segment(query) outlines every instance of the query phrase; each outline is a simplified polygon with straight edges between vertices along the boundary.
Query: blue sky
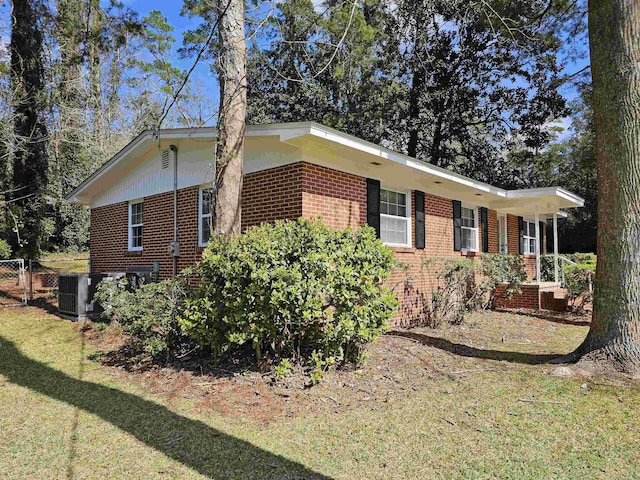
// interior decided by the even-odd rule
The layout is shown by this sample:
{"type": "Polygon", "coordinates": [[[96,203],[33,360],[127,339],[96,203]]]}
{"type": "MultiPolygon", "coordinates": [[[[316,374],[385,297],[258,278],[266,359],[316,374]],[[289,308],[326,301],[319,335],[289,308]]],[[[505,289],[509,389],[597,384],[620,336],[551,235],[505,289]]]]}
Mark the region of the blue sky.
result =
{"type": "MultiPolygon", "coordinates": [[[[151,10],[159,10],[167,17],[170,24],[175,28],[174,35],[176,39],[176,49],[182,45],[182,37],[184,32],[197,26],[199,22],[198,18],[191,19],[181,16],[180,12],[182,5],[182,0],[125,0],[126,4],[142,16],[146,16],[151,10]]],[[[572,44],[566,47],[572,47],[583,54],[583,58],[568,63],[565,73],[570,74],[578,71],[588,65],[588,48],[585,37],[571,39],[572,44]]],[[[217,97],[217,86],[209,71],[209,66],[204,62],[195,69],[193,77],[206,85],[215,85],[213,94],[217,97]]],[[[565,128],[565,132],[561,137],[568,136],[571,122],[571,118],[563,118],[553,124],[565,128]]],[[[576,97],[577,92],[571,84],[562,88],[561,93],[570,100],[576,97]]],[[[175,60],[179,67],[186,70],[192,66],[192,59],[180,60],[176,51],[175,60]]]]}

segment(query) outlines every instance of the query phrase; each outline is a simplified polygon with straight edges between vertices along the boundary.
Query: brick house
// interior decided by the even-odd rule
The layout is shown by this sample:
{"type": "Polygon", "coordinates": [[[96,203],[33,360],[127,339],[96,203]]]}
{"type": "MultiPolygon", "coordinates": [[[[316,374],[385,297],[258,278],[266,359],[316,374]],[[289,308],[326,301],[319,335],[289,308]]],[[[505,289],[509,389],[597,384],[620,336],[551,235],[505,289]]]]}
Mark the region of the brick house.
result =
{"type": "MultiPolygon", "coordinates": [[[[557,217],[563,209],[583,206],[583,199],[560,187],[519,190],[506,190],[463,176],[312,122],[250,126],[246,128],[242,207],[242,227],[283,219],[322,217],[325,223],[336,228],[369,224],[375,228],[382,241],[392,247],[398,260],[418,268],[424,258],[437,257],[473,256],[480,252],[521,254],[525,258],[529,279],[536,280],[546,222],[552,218],[557,240],[557,217]]],[[[162,279],[198,261],[209,235],[211,166],[215,130],[210,128],[160,130],[158,137],[151,131],[143,132],[67,196],[70,202],[88,204],[91,210],[90,249],[92,270],[105,272],[141,268],[155,268],[162,279]]],[[[539,307],[539,293],[528,286],[522,300],[528,306],[539,307]]],[[[402,274],[395,271],[390,282],[398,284],[402,274]]],[[[419,287],[425,289],[430,281],[427,277],[419,287]]]]}

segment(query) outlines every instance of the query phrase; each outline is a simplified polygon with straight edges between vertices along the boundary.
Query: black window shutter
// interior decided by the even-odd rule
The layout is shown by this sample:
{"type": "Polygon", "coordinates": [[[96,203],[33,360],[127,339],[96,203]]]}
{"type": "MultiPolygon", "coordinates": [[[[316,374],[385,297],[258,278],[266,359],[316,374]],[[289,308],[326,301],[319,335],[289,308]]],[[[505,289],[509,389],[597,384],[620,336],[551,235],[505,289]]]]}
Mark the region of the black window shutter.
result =
{"type": "Polygon", "coordinates": [[[482,244],[482,252],[489,252],[489,240],[488,217],[488,209],[484,207],[480,207],[481,232],[482,244]]]}
{"type": "Polygon", "coordinates": [[[519,230],[519,254],[523,255],[524,251],[524,227],[525,223],[523,217],[519,216],[518,218],[519,230]]]}
{"type": "Polygon", "coordinates": [[[424,209],[425,205],[425,197],[423,191],[415,191],[415,247],[418,249],[425,249],[425,213],[424,209]]]}
{"type": "Polygon", "coordinates": [[[462,251],[462,220],[461,216],[462,212],[462,206],[460,201],[452,200],[453,208],[453,218],[454,240],[454,251],[462,251]]]}
{"type": "Polygon", "coordinates": [[[380,181],[373,179],[367,179],[367,224],[375,229],[377,237],[380,238],[380,181]]]}
{"type": "Polygon", "coordinates": [[[544,221],[540,221],[539,224],[540,237],[539,241],[539,245],[538,247],[540,254],[544,254],[544,250],[545,242],[544,244],[545,234],[545,230],[546,224],[544,221]]]}

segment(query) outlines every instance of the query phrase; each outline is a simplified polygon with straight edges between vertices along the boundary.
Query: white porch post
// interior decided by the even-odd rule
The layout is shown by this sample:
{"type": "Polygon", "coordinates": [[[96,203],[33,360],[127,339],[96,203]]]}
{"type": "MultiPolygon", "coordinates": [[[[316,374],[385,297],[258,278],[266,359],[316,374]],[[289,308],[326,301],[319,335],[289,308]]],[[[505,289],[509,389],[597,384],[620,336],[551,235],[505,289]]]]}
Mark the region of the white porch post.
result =
{"type": "Polygon", "coordinates": [[[540,236],[540,232],[539,215],[537,211],[535,214],[535,224],[536,246],[536,280],[539,285],[541,282],[541,277],[540,273],[541,269],[540,253],[541,247],[540,236]]]}
{"type": "Polygon", "coordinates": [[[559,261],[558,254],[559,256],[558,240],[557,217],[557,212],[554,212],[553,217],[553,225],[554,247],[554,280],[557,284],[559,281],[559,261]]]}

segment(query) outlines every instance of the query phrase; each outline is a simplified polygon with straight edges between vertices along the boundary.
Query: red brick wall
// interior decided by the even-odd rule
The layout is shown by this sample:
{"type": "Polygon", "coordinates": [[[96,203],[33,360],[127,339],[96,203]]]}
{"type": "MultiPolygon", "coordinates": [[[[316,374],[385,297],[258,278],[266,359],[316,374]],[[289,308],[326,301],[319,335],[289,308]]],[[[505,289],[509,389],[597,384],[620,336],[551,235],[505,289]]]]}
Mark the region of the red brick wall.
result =
{"type": "MultiPolygon", "coordinates": [[[[264,222],[287,219],[322,217],[326,224],[335,228],[356,227],[366,224],[366,179],[320,166],[300,162],[246,175],[243,182],[242,211],[242,229],[264,222]]],[[[102,271],[120,271],[132,266],[151,266],[154,261],[159,261],[161,277],[170,277],[172,269],[172,259],[165,249],[172,239],[172,191],[145,198],[143,252],[128,252],[128,206],[126,202],[93,209],[91,213],[91,253],[94,269],[102,271]]],[[[414,300],[420,295],[428,295],[436,282],[432,269],[422,267],[423,259],[435,257],[459,258],[465,254],[453,250],[453,213],[451,200],[425,194],[425,250],[414,249],[415,232],[412,227],[411,248],[392,247],[396,258],[408,266],[408,270],[396,269],[387,283],[397,291],[403,303],[397,319],[410,318],[418,307],[414,300]]],[[[179,270],[194,264],[199,260],[202,250],[198,245],[198,186],[178,191],[179,233],[181,252],[178,263],[179,270]]],[[[497,212],[489,209],[489,252],[498,252],[498,231],[497,212]]],[[[518,217],[508,215],[509,253],[518,252],[518,217]]],[[[415,225],[415,195],[412,191],[412,224],[415,225]]],[[[481,224],[478,230],[478,245],[481,246],[481,224]]]]}
{"type": "Polygon", "coordinates": [[[540,299],[539,286],[536,284],[521,285],[522,293],[514,295],[511,299],[503,298],[505,289],[505,286],[497,286],[495,294],[497,308],[513,308],[536,309],[540,309],[540,299]]]}
{"type": "Polygon", "coordinates": [[[366,179],[361,177],[312,164],[302,163],[302,217],[307,218],[314,218],[321,217],[326,225],[335,228],[345,228],[349,226],[355,228],[366,224],[366,179]]]}
{"type": "Polygon", "coordinates": [[[488,229],[489,236],[489,253],[499,253],[499,247],[498,224],[498,213],[494,210],[488,210],[488,220],[489,230],[488,229]]]}
{"type": "Polygon", "coordinates": [[[507,236],[508,254],[518,254],[520,249],[519,230],[519,224],[518,217],[514,215],[507,214],[507,236]]]}
{"type": "MultiPolygon", "coordinates": [[[[171,277],[173,261],[167,250],[167,246],[173,239],[173,191],[144,198],[143,251],[128,251],[128,201],[91,210],[90,245],[92,269],[99,271],[122,271],[135,266],[151,267],[154,261],[160,261],[160,277],[171,277]]],[[[202,249],[198,245],[198,186],[178,190],[178,238],[180,242],[181,255],[178,259],[178,270],[194,264],[200,257],[202,249]]]]}
{"type": "Polygon", "coordinates": [[[243,180],[242,203],[242,226],[243,230],[250,226],[254,226],[266,222],[273,222],[277,220],[295,220],[303,215],[303,163],[296,163],[253,173],[246,174],[243,180]]]}

